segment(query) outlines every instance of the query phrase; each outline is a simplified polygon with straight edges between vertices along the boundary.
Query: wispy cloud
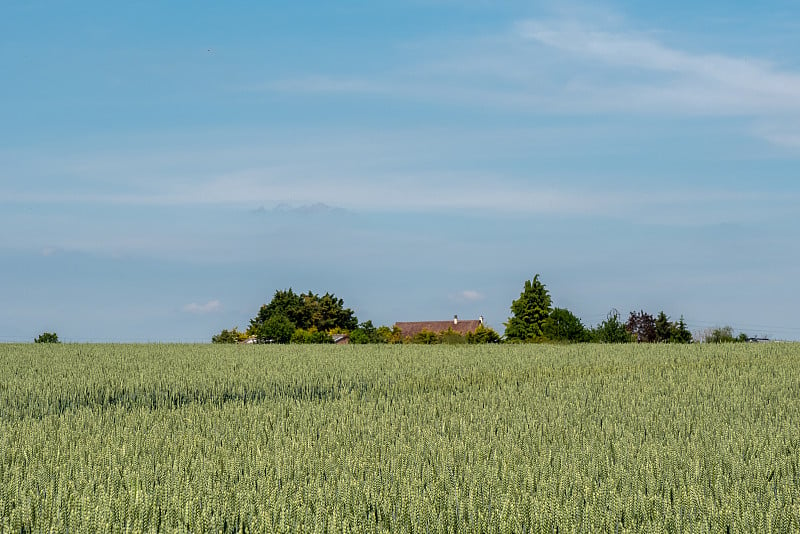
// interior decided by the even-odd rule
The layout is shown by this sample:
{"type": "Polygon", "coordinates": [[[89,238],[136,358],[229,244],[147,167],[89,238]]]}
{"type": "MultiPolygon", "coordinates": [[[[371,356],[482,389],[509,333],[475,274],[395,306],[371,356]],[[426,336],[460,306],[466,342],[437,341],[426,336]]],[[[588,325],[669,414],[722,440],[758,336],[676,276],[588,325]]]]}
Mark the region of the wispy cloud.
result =
{"type": "Polygon", "coordinates": [[[608,87],[614,88],[615,101],[623,103],[637,110],[657,113],[668,112],[714,113],[738,116],[768,113],[800,112],[800,74],[781,70],[762,59],[706,53],[692,53],[666,45],[648,36],[624,31],[611,32],[574,22],[533,20],[519,23],[517,27],[520,37],[568,54],[575,62],[588,61],[624,72],[621,82],[610,81],[603,72],[582,87],[583,91],[604,97],[609,96],[608,87]],[[662,76],[653,78],[647,73],[657,73],[662,76]]]}
{"type": "Polygon", "coordinates": [[[766,140],[775,145],[792,149],[800,149],[800,127],[797,122],[788,123],[784,121],[776,120],[775,121],[765,122],[754,126],[753,131],[756,135],[766,140]]]}
{"type": "Polygon", "coordinates": [[[478,291],[470,289],[459,292],[452,296],[454,300],[465,302],[475,302],[479,301],[484,300],[485,296],[478,291]]]}
{"type": "Polygon", "coordinates": [[[92,204],[134,206],[229,206],[254,211],[253,206],[271,206],[263,211],[272,215],[328,216],[350,212],[458,212],[474,214],[521,216],[557,215],[566,216],[602,216],[639,222],[653,222],[673,224],[701,224],[750,220],[767,210],[771,216],[794,206],[798,200],[795,194],[784,192],[764,192],[676,186],[661,190],[587,185],[560,185],[557,176],[541,176],[525,181],[499,173],[401,172],[384,170],[377,174],[356,173],[339,175],[321,168],[301,179],[287,180],[285,174],[266,169],[251,169],[196,181],[190,191],[173,184],[151,184],[150,190],[129,194],[101,194],[90,192],[0,192],[6,203],[47,204],[92,204]]]}
{"type": "Polygon", "coordinates": [[[182,310],[185,312],[195,314],[207,314],[217,312],[222,309],[222,305],[220,301],[216,300],[212,300],[205,303],[190,303],[183,306],[182,310]]]}
{"type": "MultiPolygon", "coordinates": [[[[423,55],[425,59],[409,59],[406,64],[381,73],[343,78],[310,73],[293,79],[274,80],[249,88],[255,90],[358,95],[367,94],[396,99],[433,101],[449,105],[492,106],[524,113],[622,113],[639,115],[743,117],[764,121],[783,119],[787,115],[800,118],[800,72],[783,68],[764,58],[686,50],[655,38],[653,33],[620,28],[617,22],[612,29],[602,27],[603,16],[589,21],[571,18],[521,20],[514,24],[508,33],[491,37],[483,36],[448,46],[430,46],[423,55]]],[[[800,134],[799,126],[782,136],[760,135],[772,143],[795,146],[794,138],[800,134]]]]}

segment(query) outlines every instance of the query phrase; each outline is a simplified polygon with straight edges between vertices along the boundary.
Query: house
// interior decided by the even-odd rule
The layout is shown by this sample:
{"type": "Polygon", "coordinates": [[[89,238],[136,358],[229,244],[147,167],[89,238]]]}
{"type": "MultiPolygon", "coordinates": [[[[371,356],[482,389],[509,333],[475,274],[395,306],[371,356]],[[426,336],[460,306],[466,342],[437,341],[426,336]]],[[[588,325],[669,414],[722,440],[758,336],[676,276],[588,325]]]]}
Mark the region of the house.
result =
{"type": "Polygon", "coordinates": [[[341,345],[348,344],[350,343],[350,339],[348,334],[334,334],[330,337],[332,338],[334,344],[341,345]]]}
{"type": "Polygon", "coordinates": [[[450,330],[461,335],[465,335],[468,333],[474,333],[479,327],[483,325],[484,320],[482,316],[477,320],[459,320],[456,314],[453,320],[447,321],[398,322],[394,326],[400,330],[402,337],[407,338],[412,338],[419,333],[423,331],[428,331],[436,334],[440,334],[450,330]]]}

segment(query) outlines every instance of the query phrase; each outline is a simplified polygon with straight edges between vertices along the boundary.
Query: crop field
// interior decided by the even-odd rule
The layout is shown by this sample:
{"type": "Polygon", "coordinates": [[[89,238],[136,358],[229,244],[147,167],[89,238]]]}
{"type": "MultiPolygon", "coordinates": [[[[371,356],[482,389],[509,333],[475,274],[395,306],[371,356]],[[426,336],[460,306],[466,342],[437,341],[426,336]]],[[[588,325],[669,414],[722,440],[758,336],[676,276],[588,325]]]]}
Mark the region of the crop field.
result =
{"type": "Polygon", "coordinates": [[[432,346],[0,345],[0,532],[688,532],[800,532],[800,344],[710,345],[432,346]]]}

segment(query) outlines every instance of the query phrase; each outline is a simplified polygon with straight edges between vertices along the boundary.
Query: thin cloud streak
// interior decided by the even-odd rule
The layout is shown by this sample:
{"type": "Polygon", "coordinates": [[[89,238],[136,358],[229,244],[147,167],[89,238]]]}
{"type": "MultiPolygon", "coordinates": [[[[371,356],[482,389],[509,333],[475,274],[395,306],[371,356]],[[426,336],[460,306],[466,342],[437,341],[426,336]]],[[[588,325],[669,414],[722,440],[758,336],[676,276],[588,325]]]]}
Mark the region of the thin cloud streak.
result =
{"type": "Polygon", "coordinates": [[[287,180],[282,176],[251,170],[196,184],[189,190],[178,187],[133,194],[61,193],[25,193],[3,192],[4,203],[47,204],[90,204],[156,207],[222,205],[252,210],[254,206],[275,206],[278,214],[287,210],[279,208],[282,204],[306,206],[324,205],[337,213],[344,209],[356,212],[390,212],[401,213],[450,211],[483,214],[519,215],[600,216],[670,224],[695,224],[749,220],[758,214],[757,206],[762,205],[773,216],[784,207],[797,204],[796,194],[714,190],[701,191],[695,190],[643,191],[588,188],[564,188],[513,183],[499,176],[459,176],[459,188],[452,188],[454,177],[440,174],[397,175],[387,174],[380,180],[361,178],[287,180]],[[747,210],[731,209],[736,204],[747,210]],[[407,184],[402,189],[396,186],[400,183],[407,184]]]}
{"type": "Polygon", "coordinates": [[[222,305],[220,301],[216,300],[212,300],[205,303],[190,303],[183,306],[182,311],[193,314],[207,314],[216,312],[221,311],[222,305]]]}
{"type": "Polygon", "coordinates": [[[478,291],[474,290],[464,290],[455,295],[455,300],[470,302],[477,302],[485,299],[484,295],[478,291]]]}
{"type": "MultiPolygon", "coordinates": [[[[718,113],[739,116],[750,114],[800,112],[800,75],[790,72],[781,72],[768,63],[757,59],[733,57],[715,54],[693,54],[671,48],[648,38],[625,33],[613,33],[600,31],[577,24],[554,22],[527,21],[519,24],[518,31],[521,36],[551,48],[566,52],[576,58],[602,62],[609,66],[626,68],[629,75],[634,75],[636,70],[664,73],[668,78],[648,84],[641,80],[626,90],[639,94],[638,100],[651,106],[654,112],[660,104],[679,111],[718,113]]],[[[621,83],[618,88],[627,89],[621,83]]]]}
{"type": "MultiPolygon", "coordinates": [[[[475,38],[472,43],[455,45],[443,54],[439,46],[425,54],[427,59],[375,75],[343,78],[315,74],[251,85],[243,90],[304,93],[368,95],[405,100],[445,102],[449,105],[472,106],[477,104],[523,113],[621,113],[637,115],[747,117],[764,121],[784,119],[786,115],[800,117],[800,73],[784,70],[763,59],[711,53],[695,53],[671,47],[647,35],[628,31],[608,31],[577,20],[518,20],[509,33],[491,38],[475,38]]],[[[767,135],[761,138],[771,143],[785,144],[782,139],[767,135]]],[[[788,137],[800,136],[800,129],[793,129],[788,137]]]]}

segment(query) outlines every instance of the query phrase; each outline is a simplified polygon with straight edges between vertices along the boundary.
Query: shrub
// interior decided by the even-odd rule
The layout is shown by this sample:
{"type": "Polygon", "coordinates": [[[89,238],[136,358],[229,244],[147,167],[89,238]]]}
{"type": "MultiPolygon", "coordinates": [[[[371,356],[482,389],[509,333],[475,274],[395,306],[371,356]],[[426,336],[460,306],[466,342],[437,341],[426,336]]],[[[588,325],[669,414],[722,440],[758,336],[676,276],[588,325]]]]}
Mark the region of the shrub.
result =
{"type": "Polygon", "coordinates": [[[36,343],[60,343],[60,342],[56,333],[44,332],[37,337],[34,341],[36,343]]]}

